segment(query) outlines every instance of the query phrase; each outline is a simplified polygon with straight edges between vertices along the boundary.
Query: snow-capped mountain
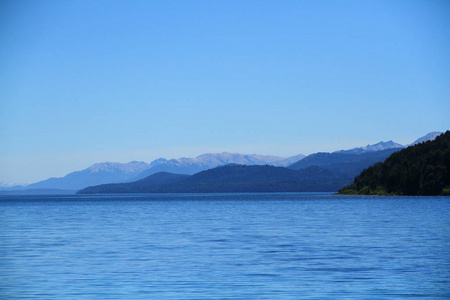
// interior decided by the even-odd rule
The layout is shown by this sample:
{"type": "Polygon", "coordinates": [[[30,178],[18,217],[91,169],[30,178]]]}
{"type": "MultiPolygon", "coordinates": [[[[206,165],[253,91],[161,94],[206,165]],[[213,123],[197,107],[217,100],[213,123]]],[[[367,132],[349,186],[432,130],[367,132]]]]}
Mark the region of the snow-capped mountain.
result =
{"type": "Polygon", "coordinates": [[[149,167],[153,167],[160,164],[166,163],[168,160],[164,158],[161,158],[154,160],[149,164],[151,166],[149,167]]]}
{"type": "MultiPolygon", "coordinates": [[[[297,162],[287,167],[295,170],[299,170],[313,166],[318,166],[324,169],[352,178],[368,167],[378,162],[382,162],[393,153],[407,147],[392,141],[380,142],[376,144],[345,150],[338,151],[331,153],[322,152],[312,154],[297,162]]],[[[434,139],[440,134],[437,132],[433,132],[423,137],[419,138],[414,144],[434,139]]]]}
{"type": "Polygon", "coordinates": [[[381,142],[372,145],[368,145],[364,147],[359,147],[346,150],[335,151],[334,153],[358,154],[375,151],[380,151],[389,149],[402,148],[406,148],[407,146],[411,146],[419,143],[428,141],[433,140],[439,135],[443,133],[441,132],[431,132],[426,135],[422,137],[421,137],[412,143],[408,145],[402,145],[391,140],[386,142],[381,141],[381,142]]]}
{"type": "Polygon", "coordinates": [[[111,183],[127,182],[137,180],[162,171],[181,174],[192,174],[212,168],[228,164],[257,165],[262,165],[271,164],[277,166],[286,166],[293,162],[297,161],[305,156],[299,155],[287,158],[276,156],[272,156],[251,154],[225,153],[207,153],[194,158],[181,158],[168,160],[164,158],[157,159],[148,164],[144,162],[134,161],[127,163],[109,162],[97,163],[83,170],[70,173],[63,177],[57,178],[52,178],[29,185],[25,189],[47,189],[78,190],[88,186],[111,183]]]}
{"type": "MultiPolygon", "coordinates": [[[[301,161],[305,156],[300,154],[292,157],[283,157],[266,155],[231,153],[224,152],[222,153],[209,153],[203,154],[194,158],[188,158],[170,159],[160,158],[149,163],[134,161],[127,163],[107,162],[101,163],[97,163],[83,170],[70,173],[63,177],[57,178],[51,178],[26,186],[25,189],[49,189],[72,190],[78,190],[89,186],[110,183],[128,182],[144,178],[150,175],[160,172],[166,172],[190,175],[202,171],[229,164],[250,165],[256,165],[291,166],[297,162],[301,161]]],[[[346,150],[337,151],[332,154],[362,154],[372,152],[377,152],[404,148],[406,146],[390,141],[389,141],[346,150]]],[[[440,132],[432,132],[420,138],[410,145],[434,139],[440,132]]],[[[2,190],[11,188],[0,186],[2,190]]],[[[14,189],[24,189],[20,186],[14,189]]]]}
{"type": "Polygon", "coordinates": [[[0,188],[9,188],[17,185],[17,184],[10,182],[8,182],[0,181],[0,188]]]}
{"type": "Polygon", "coordinates": [[[391,140],[386,142],[382,141],[378,143],[372,145],[368,145],[364,147],[359,147],[346,150],[335,151],[334,153],[353,154],[360,154],[368,152],[379,151],[390,149],[399,148],[403,148],[406,146],[396,143],[391,140]]]}
{"type": "Polygon", "coordinates": [[[229,164],[252,165],[263,165],[286,166],[301,159],[305,155],[298,155],[286,158],[277,156],[250,154],[230,153],[225,152],[221,153],[209,153],[203,154],[194,158],[183,158],[167,160],[159,159],[157,164],[151,163],[152,167],[144,171],[133,179],[138,180],[159,172],[167,172],[179,174],[194,174],[198,172],[229,164]]]}
{"type": "Polygon", "coordinates": [[[52,178],[32,184],[28,185],[26,189],[53,189],[76,190],[83,188],[87,186],[108,183],[115,183],[127,181],[143,171],[151,167],[150,165],[144,162],[133,161],[128,163],[121,163],[111,162],[97,163],[83,170],[70,173],[64,177],[58,178],[52,178]]]}
{"type": "Polygon", "coordinates": [[[412,146],[420,143],[428,141],[433,140],[443,132],[432,132],[418,139],[412,143],[407,146],[412,146]]]}
{"type": "Polygon", "coordinates": [[[108,172],[112,173],[117,172],[119,171],[124,173],[125,174],[141,172],[149,168],[151,166],[145,162],[133,161],[132,162],[126,163],[111,162],[97,163],[87,168],[86,170],[92,173],[99,172],[108,172]]]}

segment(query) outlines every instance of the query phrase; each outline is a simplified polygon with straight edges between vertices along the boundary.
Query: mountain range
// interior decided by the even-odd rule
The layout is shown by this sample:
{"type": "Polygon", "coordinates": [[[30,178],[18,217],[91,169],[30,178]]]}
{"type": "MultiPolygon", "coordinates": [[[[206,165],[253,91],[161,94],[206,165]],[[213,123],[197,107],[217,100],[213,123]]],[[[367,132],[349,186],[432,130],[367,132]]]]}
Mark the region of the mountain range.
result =
{"type": "Polygon", "coordinates": [[[333,153],[346,154],[361,154],[369,152],[381,151],[389,149],[395,149],[402,148],[406,147],[402,145],[394,142],[391,140],[392,141],[384,142],[380,142],[372,145],[368,145],[364,147],[353,148],[348,150],[342,150],[333,152],[333,153]]]}
{"type": "Polygon", "coordinates": [[[254,154],[248,155],[249,154],[229,153],[224,152],[222,153],[209,153],[198,156],[194,158],[186,158],[174,159],[163,161],[160,159],[161,163],[155,165],[139,174],[132,179],[137,180],[142,179],[150,175],[160,172],[166,172],[191,175],[209,169],[229,164],[252,165],[262,165],[287,166],[305,157],[306,156],[301,154],[294,156],[285,158],[277,156],[258,155],[254,154]]]}
{"type": "Polygon", "coordinates": [[[278,167],[266,165],[242,165],[230,164],[202,171],[190,176],[165,172],[161,172],[150,175],[143,179],[128,183],[120,183],[91,186],[81,190],[79,194],[110,193],[180,193],[237,192],[333,192],[352,182],[353,178],[366,168],[375,163],[383,161],[393,153],[404,148],[393,148],[379,151],[370,151],[360,154],[330,153],[319,153],[308,156],[287,167],[278,167]]]}
{"type": "MultiPolygon", "coordinates": [[[[231,164],[248,165],[269,165],[279,167],[286,167],[293,170],[301,170],[313,166],[317,166],[337,174],[347,181],[372,164],[384,160],[392,153],[406,147],[392,141],[388,141],[362,147],[328,153],[315,153],[306,157],[301,154],[289,157],[284,157],[264,155],[231,153],[208,153],[192,158],[167,159],[159,158],[149,163],[134,161],[127,163],[117,163],[113,162],[97,163],[84,170],[72,172],[63,177],[57,178],[51,178],[17,189],[34,190],[67,190],[67,192],[81,189],[90,186],[112,183],[123,183],[136,181],[160,172],[191,175],[220,166],[231,164]]],[[[413,144],[428,140],[433,139],[440,133],[433,132],[416,140],[413,144]]],[[[12,188],[0,188],[4,190],[12,188]]]]}
{"type": "Polygon", "coordinates": [[[25,189],[53,189],[74,190],[78,190],[91,185],[96,185],[106,183],[130,181],[131,180],[140,173],[150,168],[149,164],[143,162],[133,161],[125,164],[121,163],[108,162],[102,163],[97,163],[84,170],[73,172],[61,178],[52,178],[36,183],[28,185],[25,189]]]}
{"type": "Polygon", "coordinates": [[[340,176],[316,166],[311,167],[297,171],[283,167],[278,167],[266,165],[254,165],[250,166],[230,164],[203,171],[192,175],[185,175],[162,172],[151,175],[144,179],[129,183],[110,184],[88,187],[78,192],[79,194],[144,193],[221,193],[226,192],[230,193],[241,192],[327,192],[335,191],[349,182],[340,176]]]}
{"type": "Polygon", "coordinates": [[[340,174],[343,178],[352,179],[362,171],[375,163],[383,161],[393,153],[403,149],[403,147],[397,148],[390,148],[378,151],[368,151],[358,154],[345,152],[325,153],[317,153],[310,155],[299,161],[287,167],[294,170],[301,170],[313,166],[317,166],[337,174],[340,174]]]}
{"type": "Polygon", "coordinates": [[[159,172],[167,172],[192,175],[192,174],[219,166],[230,164],[255,165],[264,165],[268,164],[278,166],[286,166],[305,157],[304,155],[298,155],[286,158],[277,156],[269,156],[265,155],[229,153],[224,152],[215,154],[211,153],[204,154],[194,158],[181,158],[168,160],[164,158],[160,158],[149,163],[134,161],[127,163],[107,162],[101,163],[97,163],[84,170],[72,172],[61,178],[52,178],[29,185],[25,189],[47,189],[78,190],[88,186],[110,183],[129,182],[138,180],[159,172]]]}

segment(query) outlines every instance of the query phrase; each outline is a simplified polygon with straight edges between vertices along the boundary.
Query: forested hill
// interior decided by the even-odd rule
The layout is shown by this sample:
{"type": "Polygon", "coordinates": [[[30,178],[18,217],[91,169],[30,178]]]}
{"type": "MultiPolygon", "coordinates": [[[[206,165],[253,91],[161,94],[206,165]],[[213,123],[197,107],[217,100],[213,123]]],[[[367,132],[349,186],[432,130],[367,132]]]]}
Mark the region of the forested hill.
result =
{"type": "Polygon", "coordinates": [[[99,185],[85,188],[77,193],[80,194],[125,193],[213,193],[236,192],[330,192],[339,190],[340,187],[350,183],[352,179],[335,174],[330,171],[314,166],[298,171],[282,167],[266,166],[227,165],[196,173],[192,176],[167,173],[159,173],[151,175],[144,179],[129,183],[99,185]]]}
{"type": "Polygon", "coordinates": [[[356,194],[379,195],[450,195],[450,131],[446,131],[434,140],[412,146],[398,152],[394,153],[383,163],[378,163],[365,170],[355,178],[354,183],[340,190],[338,194],[356,194]]]}

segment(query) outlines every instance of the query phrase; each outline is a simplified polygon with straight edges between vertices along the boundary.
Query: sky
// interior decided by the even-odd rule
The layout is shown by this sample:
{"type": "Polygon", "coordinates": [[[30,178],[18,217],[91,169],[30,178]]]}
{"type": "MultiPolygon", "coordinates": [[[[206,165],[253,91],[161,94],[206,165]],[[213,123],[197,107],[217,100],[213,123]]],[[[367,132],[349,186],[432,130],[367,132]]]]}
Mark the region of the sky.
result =
{"type": "Polygon", "coordinates": [[[51,177],[60,177],[98,162],[109,161],[126,162],[134,160],[149,162],[157,158],[193,157],[210,152],[234,152],[286,156],[352,148],[389,140],[407,144],[430,132],[450,130],[450,1],[278,1],[77,1],[16,1],[0,2],[0,182],[31,183],[51,177]]]}

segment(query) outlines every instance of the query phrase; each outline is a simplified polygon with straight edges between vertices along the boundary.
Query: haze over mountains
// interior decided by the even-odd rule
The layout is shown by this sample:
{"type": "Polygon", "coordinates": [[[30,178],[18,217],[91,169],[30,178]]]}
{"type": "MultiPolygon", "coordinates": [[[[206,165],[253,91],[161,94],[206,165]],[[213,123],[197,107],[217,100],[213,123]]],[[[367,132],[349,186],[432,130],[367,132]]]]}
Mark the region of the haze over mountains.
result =
{"type": "Polygon", "coordinates": [[[0,182],[0,190],[20,190],[25,188],[25,186],[16,184],[15,183],[5,182],[0,182]]]}
{"type": "Polygon", "coordinates": [[[287,166],[305,157],[305,156],[301,154],[286,158],[276,156],[258,155],[254,154],[248,155],[249,154],[229,153],[224,152],[215,154],[211,153],[204,154],[194,158],[188,158],[172,159],[153,166],[139,174],[133,180],[138,180],[159,172],[167,172],[179,174],[186,174],[190,175],[213,168],[229,164],[250,165],[262,165],[287,166]]]}
{"type": "Polygon", "coordinates": [[[121,182],[130,180],[137,174],[149,168],[149,163],[133,161],[125,164],[111,162],[97,163],[84,170],[70,173],[64,177],[60,178],[52,178],[33,184],[28,185],[26,189],[56,189],[77,190],[93,184],[100,184],[110,182],[121,182]]]}
{"type": "Polygon", "coordinates": [[[317,166],[340,175],[345,178],[353,178],[366,168],[378,162],[383,161],[393,153],[405,148],[403,146],[398,148],[393,148],[377,151],[369,151],[358,154],[342,152],[334,153],[317,153],[310,155],[299,161],[287,167],[294,170],[301,170],[313,166],[317,166]]]}
{"type": "Polygon", "coordinates": [[[369,152],[380,151],[390,149],[402,148],[406,147],[402,145],[394,142],[391,140],[392,141],[384,142],[380,142],[372,145],[368,145],[364,147],[353,148],[348,150],[342,150],[333,152],[333,153],[350,154],[361,154],[369,152]]]}
{"type": "Polygon", "coordinates": [[[216,154],[210,153],[204,154],[194,158],[166,159],[160,158],[149,163],[133,161],[128,163],[116,163],[108,162],[95,164],[85,170],[73,172],[61,178],[52,178],[36,183],[28,185],[26,189],[55,189],[78,190],[88,186],[110,183],[127,182],[138,180],[159,172],[167,172],[179,174],[186,174],[190,175],[219,166],[230,164],[255,165],[263,165],[286,166],[305,157],[304,155],[298,155],[291,157],[285,158],[277,156],[269,156],[252,154],[252,155],[225,152],[216,154]]]}
{"type": "Polygon", "coordinates": [[[333,173],[315,166],[297,171],[282,167],[278,167],[266,165],[254,165],[250,166],[230,164],[203,171],[190,176],[163,172],[157,173],[135,182],[128,183],[110,184],[88,187],[78,192],[79,194],[110,193],[221,193],[226,192],[230,193],[241,192],[296,192],[300,191],[309,192],[326,192],[335,191],[349,181],[333,173]]]}
{"type": "MultiPolygon", "coordinates": [[[[392,153],[406,147],[392,141],[388,141],[362,147],[328,153],[315,153],[306,157],[300,154],[292,157],[284,157],[264,155],[231,153],[207,153],[194,158],[166,159],[161,157],[149,163],[134,161],[127,163],[116,163],[108,162],[95,164],[86,169],[70,173],[60,178],[52,178],[26,186],[25,189],[50,193],[52,189],[65,190],[73,192],[89,186],[112,183],[131,182],[139,180],[160,172],[191,175],[203,171],[230,164],[249,165],[269,165],[279,167],[287,167],[293,170],[301,170],[314,166],[318,166],[337,175],[346,182],[352,179],[364,169],[377,162],[383,161],[392,153]]],[[[413,144],[428,140],[433,139],[440,133],[433,132],[416,140],[413,144]]]]}
{"type": "Polygon", "coordinates": [[[366,168],[378,162],[383,161],[393,153],[404,148],[392,148],[379,151],[370,151],[360,154],[330,153],[317,153],[306,157],[287,167],[278,167],[266,165],[241,165],[229,164],[199,172],[191,176],[164,172],[153,174],[143,179],[128,183],[108,184],[91,186],[77,192],[81,194],[106,193],[186,193],[233,192],[333,192],[352,182],[353,178],[366,168]]]}

